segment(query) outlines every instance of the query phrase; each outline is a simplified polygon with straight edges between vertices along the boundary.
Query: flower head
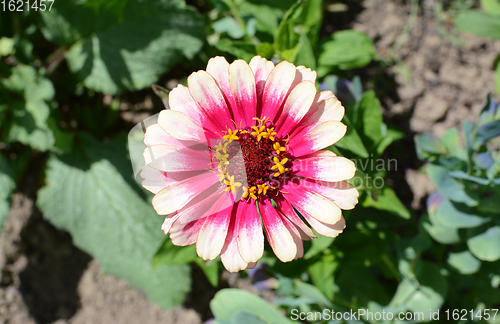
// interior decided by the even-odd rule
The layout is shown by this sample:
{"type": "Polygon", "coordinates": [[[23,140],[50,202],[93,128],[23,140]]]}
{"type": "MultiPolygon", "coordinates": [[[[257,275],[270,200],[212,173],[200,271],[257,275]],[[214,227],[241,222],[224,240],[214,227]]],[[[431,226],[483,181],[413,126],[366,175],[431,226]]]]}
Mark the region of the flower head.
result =
{"type": "Polygon", "coordinates": [[[344,230],[345,222],[340,209],[352,209],[357,202],[358,191],[344,180],[354,177],[355,167],[353,162],[324,149],[336,142],[344,136],[347,128],[341,122],[344,112],[342,105],[330,90],[317,93],[315,83],[316,73],[302,66],[297,67],[285,60],[277,65],[257,55],[248,63],[239,59],[230,64],[222,57],[211,58],[205,71],[198,71],[188,76],[188,87],[180,85],[169,93],[169,108],[160,113],[158,123],[148,127],[145,137],[146,149],[144,153],[146,164],[141,172],[144,187],[154,193],[153,206],[160,215],[167,215],[162,227],[165,234],[169,234],[173,244],[183,246],[196,243],[198,255],[207,261],[219,256],[228,271],[237,271],[253,267],[263,254],[265,232],[269,243],[277,257],[285,263],[303,256],[303,241],[317,237],[311,228],[321,235],[335,237],[344,230]],[[308,225],[298,216],[296,209],[302,215],[308,225]]]}

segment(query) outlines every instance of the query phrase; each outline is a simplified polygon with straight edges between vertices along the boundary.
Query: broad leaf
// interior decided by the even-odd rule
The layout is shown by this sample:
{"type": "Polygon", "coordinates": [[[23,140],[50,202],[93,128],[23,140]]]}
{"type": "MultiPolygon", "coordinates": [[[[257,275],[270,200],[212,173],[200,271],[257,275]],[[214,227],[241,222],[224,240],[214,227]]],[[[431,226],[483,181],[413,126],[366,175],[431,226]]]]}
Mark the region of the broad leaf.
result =
{"type": "Polygon", "coordinates": [[[162,243],[164,235],[160,229],[163,218],[155,213],[150,204],[138,195],[139,188],[133,186],[132,172],[127,156],[125,140],[117,140],[104,145],[86,136],[79,136],[80,147],[72,152],[64,155],[51,155],[47,163],[45,185],[38,193],[38,204],[46,219],[57,227],[71,232],[74,244],[96,257],[105,271],[127,280],[131,285],[144,291],[149,298],[165,308],[171,308],[181,303],[190,287],[189,268],[185,266],[164,266],[153,269],[150,261],[162,243]],[[125,172],[131,175],[126,178],[122,177],[125,172]]]}
{"type": "Polygon", "coordinates": [[[482,12],[475,10],[469,10],[461,13],[454,19],[454,23],[459,30],[470,32],[478,36],[483,37],[489,38],[500,39],[500,19],[496,16],[491,15],[487,13],[482,12]]]}
{"type": "Polygon", "coordinates": [[[439,223],[449,228],[469,228],[476,227],[485,223],[489,221],[489,219],[484,217],[479,216],[475,210],[471,208],[470,209],[465,206],[460,206],[460,204],[454,203],[447,199],[445,199],[441,204],[434,215],[434,219],[439,223]]]}
{"type": "Polygon", "coordinates": [[[97,11],[76,0],[61,1],[50,11],[42,12],[43,23],[42,31],[46,38],[62,46],[71,46],[66,56],[70,70],[77,74],[88,88],[107,93],[115,93],[125,90],[135,90],[144,88],[149,86],[184,57],[191,59],[201,48],[203,41],[203,21],[196,11],[186,8],[181,1],[128,0],[124,7],[123,12],[119,14],[105,7],[97,11]]]}
{"type": "Polygon", "coordinates": [[[51,82],[45,78],[33,67],[24,65],[18,65],[12,69],[12,73],[9,78],[2,81],[3,86],[7,89],[4,94],[0,93],[0,105],[5,104],[6,109],[11,112],[10,117],[6,119],[6,124],[4,128],[6,142],[20,142],[24,144],[43,151],[53,148],[55,142],[55,138],[53,132],[47,124],[49,119],[50,109],[46,101],[51,100],[54,95],[54,89],[51,82]]]}
{"type": "Polygon", "coordinates": [[[467,244],[471,252],[480,260],[493,262],[500,259],[500,226],[496,226],[489,229],[483,233],[473,237],[468,240],[467,244]]]}
{"type": "Polygon", "coordinates": [[[371,39],[366,34],[353,30],[345,30],[334,33],[331,37],[331,39],[322,45],[319,56],[318,64],[322,66],[344,70],[352,69],[365,66],[374,58],[376,57],[376,53],[374,45],[371,39]]]}
{"type": "Polygon", "coordinates": [[[481,262],[477,259],[468,251],[464,251],[462,252],[454,253],[450,253],[447,260],[448,264],[454,268],[462,274],[472,274],[477,272],[481,266],[481,262]]]}
{"type": "Polygon", "coordinates": [[[372,198],[369,194],[363,203],[363,206],[368,207],[373,207],[382,210],[390,212],[396,215],[405,219],[410,219],[411,215],[407,208],[404,206],[395,193],[390,187],[384,186],[381,190],[379,194],[372,198]]]}
{"type": "Polygon", "coordinates": [[[427,167],[427,173],[430,178],[434,183],[442,195],[456,202],[461,202],[466,204],[470,206],[474,206],[478,204],[477,200],[472,193],[465,191],[464,185],[455,179],[449,174],[447,169],[443,167],[436,164],[429,164],[427,167]]]}
{"type": "Polygon", "coordinates": [[[231,322],[234,314],[240,311],[245,311],[253,315],[268,324],[290,324],[293,322],[286,318],[275,308],[260,298],[246,291],[237,289],[223,289],[216,293],[215,297],[210,303],[210,307],[215,317],[218,321],[226,321],[231,322]]]}

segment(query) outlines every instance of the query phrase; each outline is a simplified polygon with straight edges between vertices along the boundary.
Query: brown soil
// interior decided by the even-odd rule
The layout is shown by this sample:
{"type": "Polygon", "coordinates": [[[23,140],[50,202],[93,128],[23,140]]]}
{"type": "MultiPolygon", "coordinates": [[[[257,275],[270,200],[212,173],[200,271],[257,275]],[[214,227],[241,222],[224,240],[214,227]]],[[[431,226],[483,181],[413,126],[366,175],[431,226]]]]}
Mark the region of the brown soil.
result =
{"type": "MultiPolygon", "coordinates": [[[[364,7],[349,26],[366,33],[375,41],[379,55],[384,59],[394,58],[399,64],[383,71],[379,65],[363,70],[376,82],[368,85],[375,89],[383,102],[385,120],[405,131],[406,137],[399,146],[403,151],[398,153],[398,172],[391,175],[393,185],[404,202],[417,210],[422,208],[422,199],[433,189],[427,178],[417,171],[420,165],[414,153],[413,135],[425,132],[441,135],[447,128],[459,126],[466,119],[473,121],[478,117],[487,93],[494,88],[491,66],[495,57],[500,51],[500,44],[467,35],[460,36],[464,42],[463,46],[454,45],[449,36],[444,36],[439,32],[452,30],[445,18],[436,20],[435,0],[424,0],[418,10],[416,19],[408,34],[402,33],[410,15],[410,1],[364,0],[364,7]],[[401,47],[393,48],[397,39],[401,40],[401,47]]],[[[17,191],[12,197],[13,203],[3,232],[0,236],[0,323],[17,324],[44,323],[107,323],[173,323],[201,323],[211,317],[208,305],[216,290],[210,286],[199,269],[193,268],[193,290],[184,305],[170,311],[163,310],[147,300],[143,293],[132,288],[124,281],[102,273],[97,261],[74,246],[69,235],[56,229],[44,220],[42,215],[34,205],[37,187],[36,172],[45,157],[41,156],[34,160],[17,191]]],[[[238,275],[223,273],[220,287],[236,287],[254,290],[247,280],[239,279],[238,275]]]]}

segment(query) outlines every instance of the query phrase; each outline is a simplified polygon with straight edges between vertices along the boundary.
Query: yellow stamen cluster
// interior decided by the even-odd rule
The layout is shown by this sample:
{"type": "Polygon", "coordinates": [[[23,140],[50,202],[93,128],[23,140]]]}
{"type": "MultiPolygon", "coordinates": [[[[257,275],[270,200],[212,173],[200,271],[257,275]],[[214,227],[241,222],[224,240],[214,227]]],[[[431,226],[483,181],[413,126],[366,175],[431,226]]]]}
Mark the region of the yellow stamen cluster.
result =
{"type": "Polygon", "coordinates": [[[289,170],[289,169],[284,167],[284,165],[288,162],[288,158],[284,158],[280,161],[278,157],[274,157],[272,161],[276,164],[272,166],[271,169],[274,170],[278,169],[278,170],[274,175],[274,177],[277,177],[282,174],[289,170]]]}
{"type": "Polygon", "coordinates": [[[289,160],[286,156],[288,149],[286,140],[276,137],[277,133],[270,120],[266,117],[263,118],[252,118],[257,121],[255,126],[234,129],[228,128],[221,137],[223,138],[215,145],[215,151],[212,155],[217,165],[219,174],[217,175],[222,186],[222,190],[234,194],[241,193],[241,198],[249,200],[252,199],[257,200],[259,197],[264,196],[278,188],[277,185],[282,180],[281,176],[291,170],[285,166],[289,160]],[[247,173],[245,179],[245,172],[241,173],[241,162],[236,161],[233,157],[237,151],[242,153],[244,160],[243,170],[247,173]],[[231,144],[233,141],[237,141],[239,146],[235,143],[231,144]]]}

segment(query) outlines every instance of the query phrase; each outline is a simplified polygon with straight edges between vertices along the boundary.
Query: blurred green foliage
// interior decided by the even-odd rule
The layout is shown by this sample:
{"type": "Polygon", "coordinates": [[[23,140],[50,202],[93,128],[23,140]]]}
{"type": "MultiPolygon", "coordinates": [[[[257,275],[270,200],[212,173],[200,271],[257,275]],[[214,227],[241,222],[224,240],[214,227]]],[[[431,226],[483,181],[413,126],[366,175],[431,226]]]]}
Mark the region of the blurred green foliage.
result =
{"type": "MultiPolygon", "coordinates": [[[[499,40],[500,38],[500,0],[481,0],[481,5],[484,11],[476,10],[468,10],[461,12],[455,17],[454,22],[455,26],[460,30],[473,33],[477,36],[499,40]]],[[[496,82],[496,92],[500,94],[500,53],[491,65],[496,71],[495,84],[496,82]]]]}
{"type": "MultiPolygon", "coordinates": [[[[498,179],[498,152],[489,147],[499,133],[498,106],[492,103],[478,125],[465,127],[467,150],[459,149],[457,131],[451,130],[440,140],[424,136],[416,140],[421,158],[431,161],[427,170],[444,198],[435,211],[430,203],[428,218],[416,219],[385,180],[388,173],[398,169],[397,161],[387,156],[387,147],[403,137],[403,133],[383,121],[381,104],[373,91],[363,89],[359,77],[352,78],[352,70],[378,60],[373,42],[365,34],[352,30],[339,30],[329,35],[322,31],[325,2],[318,0],[281,0],[269,2],[254,0],[212,0],[195,8],[180,0],[77,1],[58,0],[49,12],[0,12],[0,135],[0,226],[8,213],[10,196],[23,173],[40,180],[37,203],[46,220],[70,233],[76,245],[96,257],[105,270],[129,281],[162,307],[170,308],[182,303],[190,288],[189,263],[200,267],[212,285],[218,286],[220,260],[204,262],[196,256],[195,247],[176,247],[159,230],[162,220],[152,208],[149,195],[134,181],[124,134],[131,127],[121,118],[120,103],[130,92],[147,88],[171,70],[185,77],[195,69],[203,68],[210,57],[217,55],[248,60],[257,54],[277,62],[286,60],[318,70],[319,90],[332,90],[347,108],[343,121],[348,127],[346,136],[329,150],[354,160],[358,170],[352,182],[360,191],[360,202],[355,209],[344,213],[349,226],[337,239],[321,237],[305,243],[305,254],[302,259],[286,264],[278,262],[268,246],[257,269],[246,272],[260,289],[274,289],[279,297],[274,307],[248,293],[236,290],[221,290],[210,304],[217,323],[290,323],[278,310],[322,311],[325,307],[345,311],[362,307],[371,311],[423,311],[426,315],[440,307],[481,309],[498,305],[499,268],[498,179]],[[39,172],[26,167],[36,158],[45,162],[39,172]],[[467,290],[467,298],[459,297],[467,290]]],[[[483,6],[489,15],[495,15],[496,1],[484,1],[483,6]]]]}

